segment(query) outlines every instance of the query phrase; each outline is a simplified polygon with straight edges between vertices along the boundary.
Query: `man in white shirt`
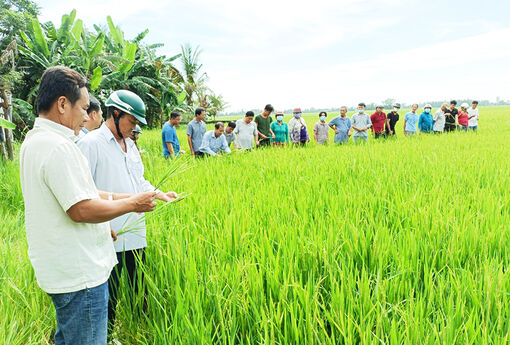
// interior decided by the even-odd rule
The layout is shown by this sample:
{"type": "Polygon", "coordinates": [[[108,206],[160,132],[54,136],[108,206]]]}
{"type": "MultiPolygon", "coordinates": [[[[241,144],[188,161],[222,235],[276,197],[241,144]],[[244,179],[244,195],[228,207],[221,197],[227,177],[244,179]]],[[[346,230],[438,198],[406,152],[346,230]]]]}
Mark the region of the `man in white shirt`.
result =
{"type": "Polygon", "coordinates": [[[479,111],[477,107],[478,107],[478,101],[473,101],[472,104],[471,108],[467,109],[468,115],[468,130],[476,131],[478,129],[479,111]]]}
{"type": "MultiPolygon", "coordinates": [[[[138,121],[145,125],[145,104],[139,96],[128,90],[119,90],[112,93],[105,104],[107,108],[107,119],[99,129],[88,134],[77,143],[83,154],[87,159],[92,177],[98,188],[121,193],[134,193],[155,191],[155,187],[143,177],[143,166],[139,152],[131,138],[132,132],[136,127],[138,121]]],[[[125,268],[132,287],[138,292],[137,279],[136,275],[141,273],[137,264],[138,257],[143,264],[145,256],[144,249],[147,245],[145,221],[141,219],[143,215],[132,213],[113,219],[110,224],[114,232],[118,232],[127,226],[136,224],[136,229],[118,236],[114,244],[119,264],[112,273],[109,282],[109,289],[110,297],[108,315],[110,331],[113,330],[117,301],[119,277],[125,268]]],[[[156,199],[167,202],[178,196],[175,192],[164,193],[157,190],[156,199]]]]}
{"type": "Polygon", "coordinates": [[[254,116],[253,111],[248,111],[243,119],[238,120],[235,127],[234,132],[236,135],[236,144],[239,149],[244,149],[249,150],[254,148],[254,143],[259,146],[257,125],[253,122],[254,116]]]}
{"type": "Polygon", "coordinates": [[[76,136],[88,119],[89,98],[85,78],[75,71],[66,67],[56,66],[47,69],[42,76],[39,88],[37,107],[39,115],[36,119],[32,130],[28,132],[20,151],[20,179],[25,205],[25,221],[29,256],[39,285],[51,298],[56,309],[57,327],[54,344],[106,344],[107,327],[108,277],[117,261],[107,222],[125,213],[151,211],[155,208],[154,192],[133,195],[106,193],[98,190],[94,184],[86,160],[74,142],[76,136]]]}

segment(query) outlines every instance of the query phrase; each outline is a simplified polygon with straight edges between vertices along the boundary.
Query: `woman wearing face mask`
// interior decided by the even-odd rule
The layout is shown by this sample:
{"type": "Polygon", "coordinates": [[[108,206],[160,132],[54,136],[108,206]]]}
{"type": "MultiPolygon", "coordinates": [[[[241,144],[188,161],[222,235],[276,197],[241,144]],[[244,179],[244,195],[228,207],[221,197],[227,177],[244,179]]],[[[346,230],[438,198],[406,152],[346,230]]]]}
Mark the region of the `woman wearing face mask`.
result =
{"type": "Polygon", "coordinates": [[[304,145],[310,141],[305,120],[302,117],[302,113],[300,108],[295,108],[293,111],[293,118],[290,120],[288,125],[289,129],[290,141],[297,145],[304,145]]]}
{"type": "Polygon", "coordinates": [[[314,126],[314,138],[317,143],[320,144],[328,143],[329,139],[329,128],[327,122],[326,124],[327,113],[323,111],[319,113],[319,120],[314,126]]]}
{"type": "Polygon", "coordinates": [[[432,133],[433,131],[433,124],[434,122],[431,110],[432,106],[430,104],[426,104],[428,105],[425,105],[423,113],[420,115],[418,125],[420,132],[425,133],[432,133]]]}
{"type": "Polygon", "coordinates": [[[289,145],[289,133],[288,126],[283,120],[284,115],[282,111],[276,111],[276,122],[272,122],[270,127],[276,138],[271,139],[273,146],[284,146],[286,142],[289,145]]]}
{"type": "Polygon", "coordinates": [[[459,128],[461,130],[466,131],[468,130],[469,116],[467,110],[469,107],[470,106],[466,103],[462,103],[460,110],[458,114],[458,118],[459,128]]]}

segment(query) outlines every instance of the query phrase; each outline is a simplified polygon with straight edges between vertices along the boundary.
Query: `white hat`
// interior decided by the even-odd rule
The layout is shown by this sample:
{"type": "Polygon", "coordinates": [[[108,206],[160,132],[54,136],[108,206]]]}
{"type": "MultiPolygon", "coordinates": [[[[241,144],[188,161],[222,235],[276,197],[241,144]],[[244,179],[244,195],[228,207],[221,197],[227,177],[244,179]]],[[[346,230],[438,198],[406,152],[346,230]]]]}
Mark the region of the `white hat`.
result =
{"type": "Polygon", "coordinates": [[[461,108],[469,109],[467,108],[469,107],[468,103],[465,102],[461,104],[461,108]]]}
{"type": "Polygon", "coordinates": [[[425,108],[423,109],[428,108],[432,109],[432,106],[429,104],[427,104],[423,107],[425,108]]]}

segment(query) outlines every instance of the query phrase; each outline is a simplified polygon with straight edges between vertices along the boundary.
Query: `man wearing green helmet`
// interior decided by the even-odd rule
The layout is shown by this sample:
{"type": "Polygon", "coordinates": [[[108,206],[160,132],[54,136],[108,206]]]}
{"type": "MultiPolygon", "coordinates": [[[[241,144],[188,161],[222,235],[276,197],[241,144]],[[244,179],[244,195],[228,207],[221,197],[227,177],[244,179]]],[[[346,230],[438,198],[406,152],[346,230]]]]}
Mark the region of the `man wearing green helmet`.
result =
{"type": "MultiPolygon", "coordinates": [[[[155,191],[155,187],[143,177],[143,164],[138,150],[132,138],[138,122],[146,125],[145,112],[145,104],[139,96],[129,90],[119,90],[112,93],[105,104],[107,108],[107,119],[99,129],[90,133],[78,142],[78,146],[88,161],[92,176],[98,188],[105,188],[114,192],[155,191]]],[[[118,282],[122,270],[126,270],[131,286],[138,290],[138,280],[136,276],[142,272],[137,268],[139,260],[144,263],[144,249],[147,245],[145,222],[142,218],[142,214],[131,214],[113,219],[110,224],[113,231],[118,232],[125,227],[137,222],[136,231],[132,231],[119,235],[114,245],[119,263],[113,271],[109,280],[109,292],[110,296],[108,316],[111,333],[114,324],[117,301],[118,282]]],[[[178,196],[175,192],[166,192],[157,191],[155,198],[167,202],[178,196]]]]}

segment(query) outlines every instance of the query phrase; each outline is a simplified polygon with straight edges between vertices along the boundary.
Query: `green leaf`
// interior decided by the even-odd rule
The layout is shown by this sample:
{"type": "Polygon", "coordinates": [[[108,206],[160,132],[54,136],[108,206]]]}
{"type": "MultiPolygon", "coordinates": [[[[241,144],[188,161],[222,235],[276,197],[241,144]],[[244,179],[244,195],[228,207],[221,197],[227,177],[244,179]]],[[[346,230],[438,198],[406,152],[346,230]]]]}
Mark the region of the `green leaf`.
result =
{"type": "Polygon", "coordinates": [[[110,33],[114,41],[117,45],[124,46],[124,40],[121,34],[120,35],[120,30],[116,27],[115,26],[110,16],[107,17],[107,21],[110,31],[110,33]]]}
{"type": "Polygon", "coordinates": [[[72,29],[72,33],[74,37],[77,41],[80,41],[81,36],[83,29],[83,21],[80,19],[76,21],[76,22],[72,29]]]}
{"type": "Polygon", "coordinates": [[[181,105],[185,100],[187,95],[186,91],[182,91],[177,97],[177,105],[181,105]]]}
{"type": "Polygon", "coordinates": [[[2,118],[0,118],[0,127],[2,127],[8,129],[15,129],[16,127],[17,126],[13,123],[9,121],[2,118]]]}
{"type": "Polygon", "coordinates": [[[94,57],[98,55],[102,52],[103,48],[104,42],[105,37],[103,33],[100,33],[97,38],[91,49],[90,53],[90,57],[94,57]]]}
{"type": "Polygon", "coordinates": [[[23,40],[29,49],[34,50],[34,46],[32,42],[26,34],[22,31],[21,30],[20,34],[23,40]]]}
{"type": "Polygon", "coordinates": [[[50,54],[47,43],[46,39],[42,31],[39,21],[35,18],[33,18],[32,21],[32,27],[35,40],[38,47],[47,58],[50,54]]]}
{"type": "Polygon", "coordinates": [[[101,82],[102,76],[102,68],[99,66],[93,70],[92,78],[91,76],[90,82],[90,86],[91,90],[96,90],[99,86],[101,82]]]}
{"type": "Polygon", "coordinates": [[[127,61],[122,64],[119,69],[120,72],[125,73],[129,71],[132,67],[135,59],[135,55],[138,48],[138,45],[135,43],[127,43],[123,50],[123,58],[127,61]]]}

